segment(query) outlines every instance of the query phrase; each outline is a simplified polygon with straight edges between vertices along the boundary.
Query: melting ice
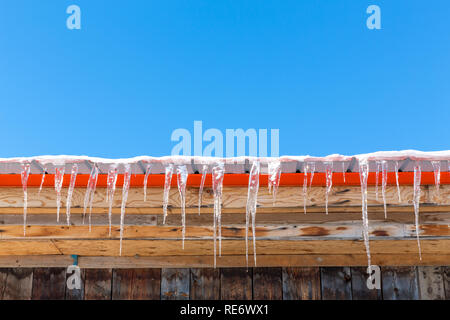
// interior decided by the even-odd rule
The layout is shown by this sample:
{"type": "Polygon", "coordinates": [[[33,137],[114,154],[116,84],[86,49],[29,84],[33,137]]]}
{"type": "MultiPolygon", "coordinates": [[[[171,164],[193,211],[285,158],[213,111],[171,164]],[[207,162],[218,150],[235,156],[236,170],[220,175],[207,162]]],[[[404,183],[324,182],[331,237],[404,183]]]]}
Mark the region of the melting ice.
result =
{"type": "Polygon", "coordinates": [[[106,199],[108,203],[108,208],[109,230],[109,236],[111,236],[112,218],[112,208],[116,186],[117,180],[117,166],[115,165],[111,165],[108,171],[107,182],[107,188],[106,199]]]}
{"type": "Polygon", "coordinates": [[[75,186],[76,179],[78,171],[78,166],[77,164],[73,164],[71,171],[70,181],[69,186],[67,197],[66,206],[66,216],[67,224],[69,227],[70,223],[70,211],[73,194],[75,186]]]}
{"type": "Polygon", "coordinates": [[[279,160],[275,160],[268,163],[268,185],[269,193],[272,193],[273,197],[273,204],[275,204],[276,200],[277,193],[280,181],[281,173],[281,163],[279,160]]]}
{"type": "Polygon", "coordinates": [[[84,201],[83,220],[83,224],[85,219],[87,207],[89,204],[90,209],[89,216],[89,231],[91,231],[91,218],[93,201],[97,183],[99,169],[98,171],[98,168],[95,162],[91,170],[87,185],[84,201]]]}
{"type": "Polygon", "coordinates": [[[40,195],[44,182],[46,174],[47,174],[47,169],[48,168],[44,167],[41,179],[41,181],[39,189],[38,195],[40,195]]]}
{"type": "Polygon", "coordinates": [[[202,174],[201,181],[199,189],[198,209],[199,216],[201,212],[201,210],[202,203],[204,184],[205,184],[206,177],[208,170],[208,165],[206,164],[204,164],[202,168],[202,174]]]}
{"type": "Polygon", "coordinates": [[[384,207],[384,211],[385,219],[387,218],[386,196],[387,177],[388,173],[388,165],[387,161],[383,161],[385,160],[381,161],[382,180],[382,195],[384,207]]]}
{"type": "Polygon", "coordinates": [[[26,231],[27,211],[27,202],[28,204],[27,197],[27,187],[30,170],[30,163],[26,162],[22,164],[21,179],[23,190],[24,195],[23,208],[23,230],[24,236],[26,235],[26,231]]]}
{"type": "Polygon", "coordinates": [[[221,161],[212,168],[212,184],[214,199],[213,233],[214,249],[214,267],[216,267],[216,258],[217,252],[216,246],[217,232],[219,235],[219,254],[221,257],[221,241],[222,237],[221,230],[221,216],[222,194],[223,189],[224,169],[224,165],[221,161]]]}
{"type": "Polygon", "coordinates": [[[59,222],[60,209],[61,203],[61,191],[63,183],[65,167],[65,164],[59,166],[55,166],[55,167],[54,187],[57,194],[57,201],[56,199],[57,205],[57,222],[59,222]]]}
{"type": "Polygon", "coordinates": [[[333,162],[325,162],[324,165],[325,165],[326,181],[326,213],[328,216],[328,202],[329,194],[331,190],[332,186],[332,178],[333,162]]]}
{"type": "Polygon", "coordinates": [[[399,164],[397,160],[395,163],[395,170],[394,168],[395,172],[396,182],[398,198],[398,201],[400,204],[401,200],[401,196],[399,184],[399,164]]]}
{"type": "Polygon", "coordinates": [[[441,168],[441,162],[439,161],[433,161],[430,163],[432,163],[434,174],[434,178],[436,190],[437,195],[439,196],[440,177],[441,173],[440,174],[441,168]]]}
{"type": "Polygon", "coordinates": [[[371,267],[371,258],[369,242],[369,222],[368,217],[367,194],[367,183],[369,172],[369,166],[368,161],[364,160],[359,162],[360,178],[361,187],[362,203],[362,211],[363,229],[363,233],[364,243],[368,260],[368,266],[371,267]]]}
{"type": "Polygon", "coordinates": [[[181,165],[177,167],[177,181],[178,189],[180,196],[181,207],[182,229],[182,248],[184,249],[185,234],[186,226],[186,214],[185,210],[186,202],[186,187],[188,175],[187,167],[185,165],[181,165]]]}
{"type": "Polygon", "coordinates": [[[149,175],[151,171],[151,164],[148,164],[146,168],[144,179],[143,185],[144,191],[144,202],[146,201],[147,195],[147,184],[149,175]]]}
{"type": "Polygon", "coordinates": [[[163,204],[163,224],[165,224],[166,223],[167,211],[169,196],[173,172],[174,169],[173,164],[168,164],[165,169],[165,181],[164,185],[163,204]]]}
{"type": "Polygon", "coordinates": [[[255,226],[256,212],[257,202],[257,198],[259,187],[260,164],[261,163],[257,160],[253,162],[249,177],[248,193],[246,211],[246,256],[247,268],[248,266],[248,239],[249,221],[251,215],[252,222],[253,244],[254,262],[256,267],[256,247],[255,226]]]}
{"type": "Polygon", "coordinates": [[[303,193],[303,200],[304,210],[304,214],[306,214],[307,193],[308,185],[307,177],[309,169],[309,164],[307,163],[305,163],[304,167],[304,171],[303,188],[302,189],[303,193]]]}
{"type": "Polygon", "coordinates": [[[421,191],[420,185],[421,183],[421,167],[419,162],[416,162],[416,163],[414,167],[414,190],[413,201],[414,205],[415,221],[416,236],[418,245],[419,255],[420,260],[422,260],[421,249],[419,234],[419,207],[421,191]]]}
{"type": "Polygon", "coordinates": [[[130,185],[131,175],[131,169],[130,164],[126,163],[128,164],[124,164],[124,179],[122,191],[122,201],[121,205],[120,224],[120,245],[119,254],[121,257],[122,253],[122,243],[124,227],[124,220],[126,205],[130,185]]]}

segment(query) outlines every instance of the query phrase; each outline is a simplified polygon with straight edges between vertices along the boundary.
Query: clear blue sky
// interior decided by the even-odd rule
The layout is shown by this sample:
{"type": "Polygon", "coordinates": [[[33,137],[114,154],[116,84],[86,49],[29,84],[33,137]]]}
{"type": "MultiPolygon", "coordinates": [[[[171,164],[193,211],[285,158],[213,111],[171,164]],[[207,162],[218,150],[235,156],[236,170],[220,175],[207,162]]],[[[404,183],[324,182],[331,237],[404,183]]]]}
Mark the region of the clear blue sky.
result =
{"type": "Polygon", "coordinates": [[[450,0],[426,0],[365,1],[361,0],[229,1],[143,1],[131,0],[125,1],[73,0],[69,1],[1,0],[0,7],[0,157],[52,154],[80,154],[104,157],[128,157],[145,154],[157,156],[168,155],[175,143],[170,141],[171,132],[178,127],[192,130],[193,120],[202,120],[204,128],[257,128],[280,128],[280,154],[303,155],[352,154],[382,150],[417,149],[426,151],[450,149],[450,0]],[[380,5],[382,30],[368,30],[366,9],[369,4],[380,5]],[[81,30],[68,30],[66,9],[71,3],[81,7],[81,30]]]}

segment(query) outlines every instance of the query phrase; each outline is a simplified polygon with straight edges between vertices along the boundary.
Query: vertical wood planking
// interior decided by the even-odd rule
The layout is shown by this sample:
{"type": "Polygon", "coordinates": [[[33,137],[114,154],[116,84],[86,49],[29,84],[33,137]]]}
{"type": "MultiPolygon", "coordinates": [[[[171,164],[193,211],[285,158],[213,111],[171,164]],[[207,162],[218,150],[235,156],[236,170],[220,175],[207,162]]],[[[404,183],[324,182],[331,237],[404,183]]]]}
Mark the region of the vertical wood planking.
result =
{"type": "Polygon", "coordinates": [[[242,268],[221,268],[221,286],[221,299],[226,300],[252,300],[252,269],[242,268]]]}
{"type": "Polygon", "coordinates": [[[66,278],[66,268],[35,268],[33,272],[33,278],[32,299],[37,300],[65,300],[66,278]]]}
{"type": "Polygon", "coordinates": [[[253,300],[282,300],[282,272],[281,268],[258,268],[254,267],[253,270],[253,300]]]}
{"type": "Polygon", "coordinates": [[[327,268],[321,268],[321,284],[322,300],[352,300],[351,281],[351,274],[350,267],[329,267],[327,268]]]}
{"type": "Polygon", "coordinates": [[[445,293],[445,298],[446,300],[450,300],[450,266],[443,266],[442,269],[443,278],[445,293]]]}
{"type": "Polygon", "coordinates": [[[382,267],[382,282],[383,300],[415,300],[419,299],[419,290],[416,271],[416,267],[382,267]]]}
{"type": "Polygon", "coordinates": [[[112,280],[112,269],[85,269],[85,300],[111,300],[112,280]]]}
{"type": "Polygon", "coordinates": [[[33,268],[6,268],[4,269],[0,269],[0,294],[1,292],[0,300],[27,300],[31,299],[32,294],[32,290],[33,268]]]}
{"type": "Polygon", "coordinates": [[[67,286],[67,281],[70,276],[74,274],[72,273],[73,274],[67,273],[66,274],[66,286],[65,299],[68,300],[83,300],[84,298],[85,292],[84,288],[85,284],[85,271],[84,269],[80,269],[80,276],[81,278],[80,289],[69,289],[67,286]]]}
{"type": "Polygon", "coordinates": [[[220,270],[211,268],[191,268],[190,271],[190,300],[216,300],[220,299],[220,270]]]}
{"type": "Polygon", "coordinates": [[[113,269],[112,294],[112,300],[160,300],[161,269],[113,269]]]}
{"type": "Polygon", "coordinates": [[[319,267],[286,267],[282,269],[283,293],[283,300],[321,300],[320,270],[319,267]]]}
{"type": "Polygon", "coordinates": [[[161,274],[161,300],[189,300],[190,273],[190,270],[186,268],[163,268],[161,274]]]}
{"type": "Polygon", "coordinates": [[[380,285],[380,289],[369,289],[367,285],[368,275],[367,271],[367,267],[351,267],[351,273],[352,295],[352,300],[382,300],[382,291],[380,285]]]}
{"type": "Polygon", "coordinates": [[[442,267],[427,266],[425,267],[421,266],[417,267],[418,273],[420,300],[441,300],[445,299],[445,292],[443,276],[442,267]]]}

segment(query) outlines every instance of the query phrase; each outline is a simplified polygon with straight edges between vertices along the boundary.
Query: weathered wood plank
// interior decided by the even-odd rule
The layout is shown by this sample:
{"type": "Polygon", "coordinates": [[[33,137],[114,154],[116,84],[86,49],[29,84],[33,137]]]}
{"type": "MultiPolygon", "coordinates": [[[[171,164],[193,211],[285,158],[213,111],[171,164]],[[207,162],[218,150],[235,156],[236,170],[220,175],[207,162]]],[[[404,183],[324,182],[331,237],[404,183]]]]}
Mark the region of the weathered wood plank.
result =
{"type": "Polygon", "coordinates": [[[160,298],[161,269],[113,269],[112,294],[112,300],[159,300],[160,298]]]}
{"type": "Polygon", "coordinates": [[[321,300],[320,267],[286,267],[282,269],[283,289],[283,300],[321,300]]]}
{"type": "Polygon", "coordinates": [[[445,298],[446,300],[450,300],[450,266],[443,266],[442,268],[443,274],[443,278],[445,293],[445,298]]]}
{"type": "Polygon", "coordinates": [[[33,277],[32,300],[64,300],[65,298],[66,281],[65,268],[35,268],[33,272],[33,277]]]}
{"type": "Polygon", "coordinates": [[[441,267],[431,267],[419,266],[417,268],[419,284],[420,300],[445,300],[445,292],[443,276],[441,267]]]}
{"type": "Polygon", "coordinates": [[[0,294],[1,292],[0,300],[30,300],[32,295],[33,269],[29,268],[5,268],[0,270],[0,294]]]}
{"type": "Polygon", "coordinates": [[[85,300],[110,300],[112,296],[112,282],[111,284],[112,276],[112,269],[85,269],[85,300]]]}
{"type": "Polygon", "coordinates": [[[186,268],[163,268],[161,275],[161,300],[189,300],[190,274],[190,270],[186,268]]]}
{"type": "Polygon", "coordinates": [[[221,300],[252,300],[252,269],[240,268],[221,268],[221,300]]]}
{"type": "Polygon", "coordinates": [[[254,267],[253,270],[253,299],[258,300],[282,300],[282,272],[281,268],[266,268],[254,267]]]}
{"type": "Polygon", "coordinates": [[[69,287],[67,287],[67,283],[68,279],[73,273],[72,274],[68,273],[66,273],[66,286],[65,299],[68,300],[84,300],[85,292],[85,271],[84,269],[80,269],[80,275],[81,279],[80,283],[80,287],[79,289],[73,288],[75,289],[69,289],[69,287]]]}
{"type": "Polygon", "coordinates": [[[382,293],[381,289],[369,289],[367,286],[368,275],[367,271],[367,267],[352,267],[351,270],[352,297],[353,300],[382,300],[382,293]]]}
{"type": "Polygon", "coordinates": [[[191,268],[190,271],[190,300],[216,300],[220,299],[220,270],[211,268],[191,268]]]}
{"type": "Polygon", "coordinates": [[[351,281],[351,272],[349,267],[330,267],[328,268],[321,268],[321,284],[322,300],[352,300],[351,281]]]}
{"type": "Polygon", "coordinates": [[[382,280],[383,300],[415,300],[419,299],[419,289],[418,285],[416,267],[382,267],[382,280]]]}
{"type": "MultiPolygon", "coordinates": [[[[128,208],[138,208],[147,207],[160,208],[162,204],[163,188],[147,188],[147,201],[144,202],[142,188],[130,188],[127,204],[128,208]]],[[[360,206],[361,195],[359,186],[333,186],[329,198],[329,205],[360,206]]],[[[53,188],[44,188],[39,196],[37,188],[32,187],[28,189],[28,207],[55,207],[56,197],[53,188]]],[[[223,194],[223,208],[245,208],[247,187],[224,187],[223,194]]],[[[289,207],[303,206],[303,196],[299,187],[279,187],[275,206],[283,205],[289,207]]],[[[389,205],[412,205],[413,191],[412,186],[400,186],[402,202],[398,203],[397,190],[395,186],[388,186],[386,190],[386,200],[389,205]]],[[[21,207],[23,203],[23,194],[21,188],[0,188],[0,207],[21,207]]],[[[441,196],[437,198],[429,195],[429,189],[422,185],[421,202],[445,203],[448,198],[450,187],[446,185],[442,185],[440,190],[441,196]]],[[[323,206],[325,202],[325,187],[313,187],[308,193],[308,206],[323,206]]],[[[263,207],[273,206],[272,196],[266,186],[261,186],[258,196],[258,203],[263,207]]],[[[188,187],[186,191],[186,206],[194,209],[198,203],[198,188],[188,187]]],[[[108,204],[105,200],[106,188],[97,188],[94,199],[93,207],[107,208],[108,204]]],[[[73,195],[72,204],[75,209],[83,207],[85,188],[75,188],[73,195]]],[[[171,188],[169,195],[169,206],[174,207],[180,207],[180,200],[176,188],[171,188]]],[[[382,198],[376,199],[373,185],[368,187],[368,205],[382,205],[382,198]]],[[[203,202],[205,206],[213,206],[213,194],[211,188],[206,187],[204,191],[203,202]]],[[[121,204],[121,190],[117,189],[112,206],[119,208],[121,204]]],[[[67,188],[62,189],[63,209],[65,206],[67,188]]]]}

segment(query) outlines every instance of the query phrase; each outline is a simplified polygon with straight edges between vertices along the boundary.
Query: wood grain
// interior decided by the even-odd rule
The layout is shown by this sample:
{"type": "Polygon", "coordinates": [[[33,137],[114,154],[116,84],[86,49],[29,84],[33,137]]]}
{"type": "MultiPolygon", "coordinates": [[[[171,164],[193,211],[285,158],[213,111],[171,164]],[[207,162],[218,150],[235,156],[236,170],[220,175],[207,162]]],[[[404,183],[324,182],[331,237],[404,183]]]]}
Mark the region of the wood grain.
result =
{"type": "Polygon", "coordinates": [[[159,300],[160,298],[161,269],[113,269],[112,292],[112,300],[159,300]]]}
{"type": "Polygon", "coordinates": [[[216,300],[220,299],[220,270],[211,268],[190,268],[190,300],[216,300]]]}
{"type": "Polygon", "coordinates": [[[161,300],[189,300],[190,273],[188,268],[163,268],[161,275],[161,300]]]}
{"type": "Polygon", "coordinates": [[[419,297],[419,288],[418,284],[417,277],[416,267],[382,267],[382,278],[383,300],[417,300],[419,297]]]}
{"type": "Polygon", "coordinates": [[[240,268],[221,268],[221,300],[252,300],[252,269],[240,268]]]}
{"type": "Polygon", "coordinates": [[[4,268],[0,270],[0,294],[1,292],[0,300],[30,300],[32,296],[33,268],[4,268]]]}
{"type": "Polygon", "coordinates": [[[441,267],[418,266],[417,269],[418,277],[420,292],[420,300],[445,300],[445,292],[443,276],[441,267]]]}
{"type": "Polygon", "coordinates": [[[321,268],[321,284],[322,300],[352,300],[351,279],[351,272],[349,267],[331,267],[329,268],[321,268]]]}
{"type": "Polygon", "coordinates": [[[66,268],[35,268],[33,272],[33,279],[32,300],[65,300],[66,278],[66,268]]]}
{"type": "Polygon", "coordinates": [[[321,300],[320,267],[286,267],[282,269],[283,289],[283,300],[321,300]]]}
{"type": "Polygon", "coordinates": [[[367,286],[368,273],[367,272],[367,267],[351,267],[351,273],[352,295],[352,300],[382,300],[382,293],[381,289],[369,289],[367,286]]]}
{"type": "Polygon", "coordinates": [[[266,268],[254,267],[253,270],[253,299],[258,300],[282,300],[282,268],[266,268]]]}
{"type": "Polygon", "coordinates": [[[112,269],[85,269],[85,300],[110,300],[112,296],[112,269]]]}

